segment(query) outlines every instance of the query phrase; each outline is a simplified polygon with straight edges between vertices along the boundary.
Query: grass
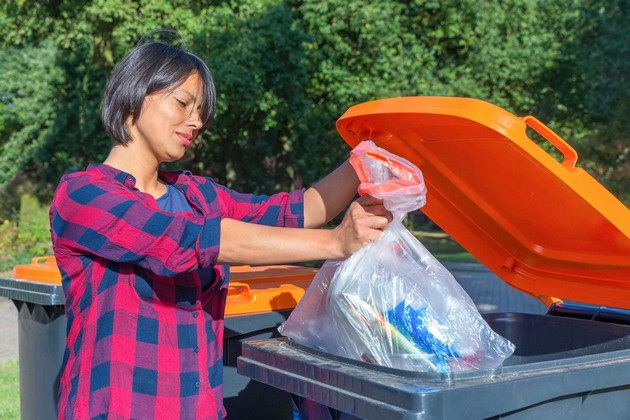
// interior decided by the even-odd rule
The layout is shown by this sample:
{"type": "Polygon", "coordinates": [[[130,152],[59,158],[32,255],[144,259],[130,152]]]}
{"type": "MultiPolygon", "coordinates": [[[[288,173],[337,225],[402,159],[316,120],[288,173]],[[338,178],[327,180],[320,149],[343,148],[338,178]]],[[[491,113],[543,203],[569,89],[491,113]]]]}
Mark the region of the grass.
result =
{"type": "Polygon", "coordinates": [[[19,375],[18,359],[0,362],[0,419],[5,420],[20,419],[19,375]]]}

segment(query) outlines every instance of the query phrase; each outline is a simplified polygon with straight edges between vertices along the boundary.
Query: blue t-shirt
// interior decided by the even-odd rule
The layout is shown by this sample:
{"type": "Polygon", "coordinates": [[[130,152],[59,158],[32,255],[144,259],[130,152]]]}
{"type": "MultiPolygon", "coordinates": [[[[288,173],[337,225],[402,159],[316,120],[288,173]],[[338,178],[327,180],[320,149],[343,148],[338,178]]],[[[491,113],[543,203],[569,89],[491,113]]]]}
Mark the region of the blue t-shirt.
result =
{"type": "MultiPolygon", "coordinates": [[[[170,184],[167,184],[167,192],[156,200],[161,210],[172,213],[183,212],[193,213],[192,207],[191,207],[184,194],[181,190],[170,184]]],[[[212,274],[214,268],[200,269],[199,272],[202,284],[202,289],[205,290],[211,283],[214,276],[212,274]]]]}
{"type": "Polygon", "coordinates": [[[184,194],[182,191],[170,184],[167,184],[167,192],[156,200],[161,210],[172,213],[185,212],[192,213],[193,211],[184,194]]]}

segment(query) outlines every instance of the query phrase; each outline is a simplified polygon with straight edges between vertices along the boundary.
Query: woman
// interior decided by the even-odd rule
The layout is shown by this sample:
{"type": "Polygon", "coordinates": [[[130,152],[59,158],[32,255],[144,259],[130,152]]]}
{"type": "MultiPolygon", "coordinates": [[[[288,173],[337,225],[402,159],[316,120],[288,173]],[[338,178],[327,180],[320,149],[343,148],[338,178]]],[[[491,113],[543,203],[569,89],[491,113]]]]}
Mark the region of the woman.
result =
{"type": "Polygon", "coordinates": [[[68,324],[66,353],[60,378],[59,418],[219,418],[226,415],[222,405],[222,364],[223,318],[230,264],[273,264],[347,257],[363,245],[379,236],[392,216],[373,198],[352,203],[340,225],[331,230],[316,229],[338,214],[356,193],[358,181],[348,161],[310,189],[278,194],[269,197],[237,193],[205,177],[196,176],[187,171],[167,172],[158,170],[161,163],[179,160],[209,125],[215,112],[215,91],[211,75],[204,62],[191,53],[157,41],[134,48],[115,68],[105,94],[102,113],[104,125],[114,144],[105,162],[63,177],[55,193],[51,209],[51,233],[65,293],[68,324]]]}

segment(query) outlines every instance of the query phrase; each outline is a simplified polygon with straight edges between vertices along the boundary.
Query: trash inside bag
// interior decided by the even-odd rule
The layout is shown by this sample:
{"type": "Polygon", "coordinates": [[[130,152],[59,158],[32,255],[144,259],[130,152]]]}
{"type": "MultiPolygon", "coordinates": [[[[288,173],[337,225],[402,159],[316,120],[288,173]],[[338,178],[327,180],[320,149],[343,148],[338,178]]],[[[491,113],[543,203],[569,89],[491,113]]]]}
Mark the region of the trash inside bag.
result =
{"type": "Polygon", "coordinates": [[[425,204],[426,190],[420,170],[411,163],[376,146],[369,140],[358,145],[351,153],[350,161],[361,181],[359,192],[383,199],[385,207],[393,213],[394,219],[377,240],[365,246],[344,261],[328,260],[316,276],[306,293],[287,321],[279,327],[281,333],[299,343],[334,354],[384,366],[408,370],[444,373],[497,367],[514,352],[514,345],[493,331],[483,319],[471,299],[452,276],[404,226],[402,222],[407,212],[417,209],[425,204]]]}

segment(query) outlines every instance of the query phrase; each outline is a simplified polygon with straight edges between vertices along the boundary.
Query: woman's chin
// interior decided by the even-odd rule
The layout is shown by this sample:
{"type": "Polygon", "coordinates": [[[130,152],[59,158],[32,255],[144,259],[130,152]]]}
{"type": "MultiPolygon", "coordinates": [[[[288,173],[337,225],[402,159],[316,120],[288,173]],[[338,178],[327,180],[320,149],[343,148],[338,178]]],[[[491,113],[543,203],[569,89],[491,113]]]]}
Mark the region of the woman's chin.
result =
{"type": "Polygon", "coordinates": [[[179,160],[183,158],[185,154],[185,150],[181,151],[172,151],[167,154],[163,157],[162,162],[173,162],[179,160]]]}

